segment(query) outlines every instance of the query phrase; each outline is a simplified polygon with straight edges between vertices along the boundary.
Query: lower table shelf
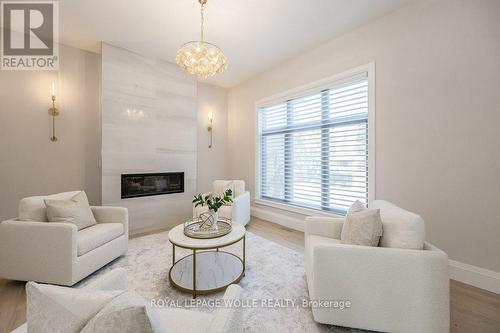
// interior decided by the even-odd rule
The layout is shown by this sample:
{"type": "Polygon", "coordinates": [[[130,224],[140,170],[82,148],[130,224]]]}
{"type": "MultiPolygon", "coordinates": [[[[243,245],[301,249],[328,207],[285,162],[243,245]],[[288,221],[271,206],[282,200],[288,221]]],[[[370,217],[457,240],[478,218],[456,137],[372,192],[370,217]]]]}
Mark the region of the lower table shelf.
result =
{"type": "Polygon", "coordinates": [[[169,280],[172,286],[182,291],[192,293],[193,296],[217,292],[223,290],[231,284],[240,281],[244,274],[244,261],[232,253],[221,251],[205,251],[201,252],[193,251],[193,254],[184,257],[174,263],[169,272],[169,280]],[[196,272],[194,277],[193,272],[196,272]]]}

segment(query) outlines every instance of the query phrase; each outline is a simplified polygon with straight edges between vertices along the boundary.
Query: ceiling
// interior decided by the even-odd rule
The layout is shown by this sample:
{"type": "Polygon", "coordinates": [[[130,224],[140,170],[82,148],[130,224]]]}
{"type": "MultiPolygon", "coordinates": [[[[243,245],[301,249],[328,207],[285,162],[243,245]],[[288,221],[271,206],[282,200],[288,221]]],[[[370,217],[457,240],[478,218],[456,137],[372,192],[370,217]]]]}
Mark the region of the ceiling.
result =
{"type": "MultiPolygon", "coordinates": [[[[205,12],[205,40],[217,44],[224,52],[228,58],[228,69],[224,72],[206,81],[224,87],[232,87],[261,72],[305,50],[351,30],[369,21],[386,14],[408,3],[411,0],[209,0],[205,12]]],[[[175,62],[176,51],[185,42],[199,39],[199,5],[197,0],[60,0],[60,41],[64,44],[96,52],[100,52],[100,42],[103,41],[132,50],[145,55],[175,62]]]]}

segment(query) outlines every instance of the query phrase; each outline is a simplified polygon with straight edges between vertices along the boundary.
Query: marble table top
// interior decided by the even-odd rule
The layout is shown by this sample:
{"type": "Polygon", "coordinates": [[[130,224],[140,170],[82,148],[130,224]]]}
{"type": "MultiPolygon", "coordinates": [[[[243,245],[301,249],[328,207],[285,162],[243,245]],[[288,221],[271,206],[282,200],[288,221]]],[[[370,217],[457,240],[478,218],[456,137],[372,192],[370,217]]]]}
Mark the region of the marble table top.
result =
{"type": "Polygon", "coordinates": [[[170,242],[177,246],[192,249],[211,249],[215,248],[222,247],[232,244],[238,241],[244,237],[246,231],[245,227],[237,223],[232,223],[232,229],[230,233],[221,237],[214,238],[208,239],[202,239],[192,238],[184,235],[184,225],[182,224],[179,225],[170,230],[168,236],[170,242]]]}
{"type": "MultiPolygon", "coordinates": [[[[196,291],[207,291],[226,286],[234,282],[242,275],[243,269],[243,264],[241,260],[233,254],[222,252],[209,251],[196,254],[196,291]]],[[[172,268],[170,272],[171,279],[178,286],[185,289],[193,290],[193,255],[189,255],[179,260],[172,268]]]]}

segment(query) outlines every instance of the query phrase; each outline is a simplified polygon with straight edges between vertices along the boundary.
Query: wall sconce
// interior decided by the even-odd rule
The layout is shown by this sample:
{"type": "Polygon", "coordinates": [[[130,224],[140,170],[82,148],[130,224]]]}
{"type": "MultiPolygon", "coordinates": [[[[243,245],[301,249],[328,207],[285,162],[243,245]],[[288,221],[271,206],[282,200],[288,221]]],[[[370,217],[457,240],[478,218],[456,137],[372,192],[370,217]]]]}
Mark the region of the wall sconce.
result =
{"type": "Polygon", "coordinates": [[[56,94],[56,87],[55,82],[52,82],[51,87],[51,91],[52,107],[48,109],[48,112],[51,117],[52,115],[52,135],[49,139],[53,142],[57,141],[57,138],[55,134],[55,117],[59,115],[59,112],[55,106],[56,94]]]}
{"type": "Polygon", "coordinates": [[[209,133],[209,143],[208,147],[211,148],[212,148],[213,139],[212,134],[213,136],[213,114],[210,110],[210,112],[208,112],[208,116],[209,124],[207,129],[209,133]]]}

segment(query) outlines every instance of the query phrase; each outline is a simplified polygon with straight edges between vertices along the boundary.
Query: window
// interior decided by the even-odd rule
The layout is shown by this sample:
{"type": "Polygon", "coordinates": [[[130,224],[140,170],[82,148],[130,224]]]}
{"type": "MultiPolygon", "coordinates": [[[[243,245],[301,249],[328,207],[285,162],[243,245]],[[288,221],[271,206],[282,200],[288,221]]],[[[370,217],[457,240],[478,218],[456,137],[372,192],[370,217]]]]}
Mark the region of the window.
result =
{"type": "Polygon", "coordinates": [[[369,189],[369,160],[368,151],[369,87],[368,72],[364,72],[322,88],[296,95],[292,98],[277,100],[259,107],[259,174],[258,185],[260,199],[302,207],[344,214],[355,200],[359,200],[367,206],[369,189]]]}

